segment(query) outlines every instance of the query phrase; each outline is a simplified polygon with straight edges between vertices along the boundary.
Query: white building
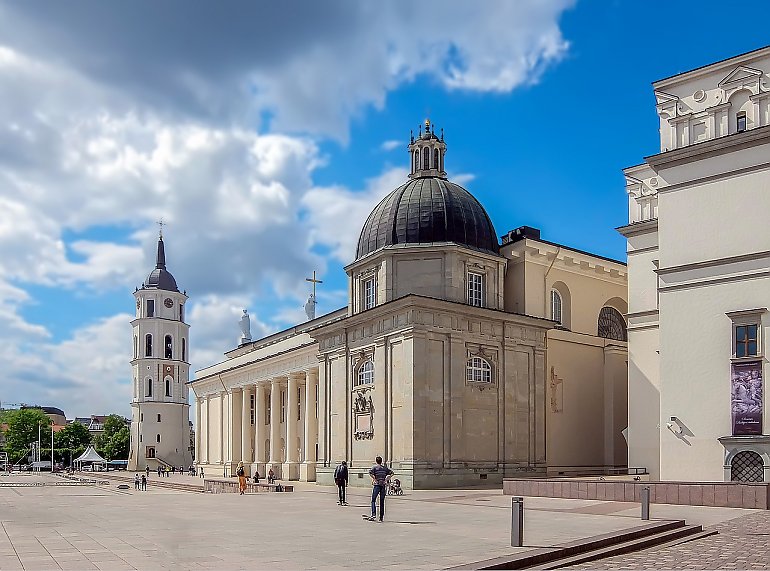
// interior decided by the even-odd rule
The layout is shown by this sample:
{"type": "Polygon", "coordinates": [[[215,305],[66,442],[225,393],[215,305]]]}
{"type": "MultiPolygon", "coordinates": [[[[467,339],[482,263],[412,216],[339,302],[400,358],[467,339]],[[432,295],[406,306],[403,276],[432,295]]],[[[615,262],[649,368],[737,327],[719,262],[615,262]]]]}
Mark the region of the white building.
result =
{"type": "Polygon", "coordinates": [[[134,294],[136,301],[136,318],[132,321],[133,333],[133,391],[129,470],[155,469],[159,465],[189,466],[192,462],[191,451],[188,395],[189,363],[189,325],[184,322],[184,305],[188,298],[185,293],[180,292],[173,276],[166,268],[162,234],[158,242],[156,267],[134,294]]]}
{"type": "Polygon", "coordinates": [[[770,332],[770,140],[770,46],[653,83],[660,120],[661,153],[646,157],[643,164],[625,169],[629,202],[629,224],[618,230],[628,239],[629,302],[629,466],[646,467],[654,479],[691,481],[770,480],[770,439],[763,390],[768,348],[765,339],[770,332]]]}
{"type": "Polygon", "coordinates": [[[542,240],[538,230],[522,226],[503,235],[502,244],[483,206],[468,191],[447,179],[444,161],[447,145],[428,125],[409,145],[410,179],[391,192],[372,210],[360,233],[355,259],[348,266],[348,306],[263,339],[246,342],[226,354],[227,359],[198,371],[192,385],[197,400],[196,461],[209,475],[230,474],[240,460],[251,473],[271,468],[282,478],[332,483],[335,464],[347,459],[353,485],[366,485],[373,458],[381,454],[407,488],[446,487],[501,483],[504,476],[610,472],[626,468],[626,447],[621,433],[626,426],[626,264],[542,240]]]}

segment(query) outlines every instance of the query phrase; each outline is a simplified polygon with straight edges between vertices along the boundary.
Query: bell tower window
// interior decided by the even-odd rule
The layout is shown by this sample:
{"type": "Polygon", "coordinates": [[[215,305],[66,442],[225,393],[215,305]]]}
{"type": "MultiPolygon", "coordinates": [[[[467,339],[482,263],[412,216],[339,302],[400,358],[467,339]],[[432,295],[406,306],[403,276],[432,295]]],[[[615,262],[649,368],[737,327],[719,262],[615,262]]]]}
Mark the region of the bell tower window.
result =
{"type": "Polygon", "coordinates": [[[154,317],[155,309],[155,304],[154,300],[150,299],[146,300],[146,317],[154,317]]]}
{"type": "Polygon", "coordinates": [[[148,397],[152,397],[152,384],[153,382],[151,378],[147,378],[149,379],[146,379],[146,387],[145,396],[148,397]]]}
{"type": "Polygon", "coordinates": [[[439,151],[438,149],[434,149],[433,156],[433,168],[437,170],[441,170],[439,168],[439,151]]]}
{"type": "Polygon", "coordinates": [[[423,150],[423,163],[422,167],[424,171],[430,169],[430,149],[426,147],[423,150]]]}
{"type": "Polygon", "coordinates": [[[173,344],[171,335],[166,335],[164,340],[165,354],[165,359],[173,359],[173,344]]]}
{"type": "Polygon", "coordinates": [[[151,357],[152,355],[153,349],[153,345],[152,334],[147,334],[145,338],[145,356],[147,357],[151,357]]]}
{"type": "Polygon", "coordinates": [[[184,361],[186,360],[186,340],[184,337],[182,340],[182,353],[181,360],[184,361]]]}

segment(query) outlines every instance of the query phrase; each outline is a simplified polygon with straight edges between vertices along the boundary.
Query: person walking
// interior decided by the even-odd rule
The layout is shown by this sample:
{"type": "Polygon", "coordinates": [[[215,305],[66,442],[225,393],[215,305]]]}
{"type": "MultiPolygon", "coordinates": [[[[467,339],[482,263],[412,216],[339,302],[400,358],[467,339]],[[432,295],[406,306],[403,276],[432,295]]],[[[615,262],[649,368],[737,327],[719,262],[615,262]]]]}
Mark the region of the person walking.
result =
{"type": "Polygon", "coordinates": [[[135,490],[140,490],[140,477],[139,473],[136,473],[134,478],[135,490]]]}
{"type": "Polygon", "coordinates": [[[239,487],[240,495],[244,495],[246,488],[246,482],[247,482],[243,463],[242,461],[238,463],[236,472],[239,482],[239,487]]]}
{"type": "Polygon", "coordinates": [[[149,474],[150,470],[149,465],[147,465],[145,470],[146,476],[147,477],[149,477],[149,474]]]}
{"type": "Polygon", "coordinates": [[[339,498],[337,504],[343,506],[347,506],[348,504],[346,500],[346,486],[348,485],[349,479],[347,464],[344,459],[336,468],[334,474],[334,480],[338,488],[338,492],[339,498]]]}
{"type": "Polygon", "coordinates": [[[393,474],[391,469],[383,465],[382,457],[377,456],[375,460],[376,464],[370,469],[369,474],[372,480],[373,488],[371,503],[371,517],[362,516],[370,521],[376,521],[376,500],[379,495],[379,521],[382,522],[384,517],[384,509],[386,489],[388,482],[393,474]]]}
{"type": "Polygon", "coordinates": [[[146,491],[147,487],[147,477],[146,475],[142,475],[141,480],[141,487],[142,491],[146,491]]]}

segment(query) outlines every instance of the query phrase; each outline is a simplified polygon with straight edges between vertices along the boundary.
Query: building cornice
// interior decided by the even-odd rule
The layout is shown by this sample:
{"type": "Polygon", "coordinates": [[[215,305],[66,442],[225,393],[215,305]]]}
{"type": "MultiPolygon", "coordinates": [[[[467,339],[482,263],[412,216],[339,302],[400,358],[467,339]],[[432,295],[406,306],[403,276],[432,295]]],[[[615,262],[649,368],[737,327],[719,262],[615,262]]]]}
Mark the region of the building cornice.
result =
{"type": "Polygon", "coordinates": [[[646,157],[645,160],[651,167],[657,171],[661,168],[668,168],[729,153],[763,144],[770,142],[770,124],[741,132],[735,133],[646,157]]]}
{"type": "Polygon", "coordinates": [[[663,78],[652,83],[653,88],[657,91],[666,89],[677,84],[682,83],[703,75],[717,71],[724,68],[732,68],[738,66],[746,66],[748,61],[770,55],[770,46],[766,46],[752,51],[715,62],[684,72],[663,78]]]}
{"type": "Polygon", "coordinates": [[[654,232],[658,231],[658,219],[656,218],[644,221],[636,222],[616,228],[617,231],[626,238],[642,234],[654,232]]]}

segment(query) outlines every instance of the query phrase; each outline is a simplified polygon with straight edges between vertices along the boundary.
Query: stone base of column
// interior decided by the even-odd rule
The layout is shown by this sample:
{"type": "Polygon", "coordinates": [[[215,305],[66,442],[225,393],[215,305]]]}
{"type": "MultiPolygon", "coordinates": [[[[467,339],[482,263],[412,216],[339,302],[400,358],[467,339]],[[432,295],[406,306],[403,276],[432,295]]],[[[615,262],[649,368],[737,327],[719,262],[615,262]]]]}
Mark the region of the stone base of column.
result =
{"type": "Polygon", "coordinates": [[[282,465],[282,478],[286,480],[300,480],[300,464],[295,462],[287,462],[282,465]]]}
{"type": "Polygon", "coordinates": [[[300,464],[300,474],[299,478],[301,482],[302,481],[312,482],[316,480],[315,462],[304,462],[300,464]]]}

